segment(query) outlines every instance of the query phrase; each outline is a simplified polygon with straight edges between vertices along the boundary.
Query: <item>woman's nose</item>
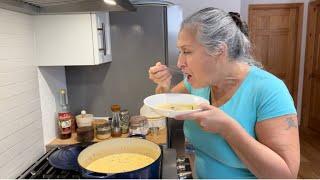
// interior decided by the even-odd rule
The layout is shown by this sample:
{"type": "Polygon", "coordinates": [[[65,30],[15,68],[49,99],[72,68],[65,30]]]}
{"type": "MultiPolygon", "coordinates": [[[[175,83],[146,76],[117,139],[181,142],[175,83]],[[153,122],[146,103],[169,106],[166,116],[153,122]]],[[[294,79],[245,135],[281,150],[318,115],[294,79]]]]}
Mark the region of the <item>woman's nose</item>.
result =
{"type": "Polygon", "coordinates": [[[177,63],[177,67],[180,69],[184,68],[186,66],[185,61],[185,57],[180,54],[179,54],[177,63]]]}

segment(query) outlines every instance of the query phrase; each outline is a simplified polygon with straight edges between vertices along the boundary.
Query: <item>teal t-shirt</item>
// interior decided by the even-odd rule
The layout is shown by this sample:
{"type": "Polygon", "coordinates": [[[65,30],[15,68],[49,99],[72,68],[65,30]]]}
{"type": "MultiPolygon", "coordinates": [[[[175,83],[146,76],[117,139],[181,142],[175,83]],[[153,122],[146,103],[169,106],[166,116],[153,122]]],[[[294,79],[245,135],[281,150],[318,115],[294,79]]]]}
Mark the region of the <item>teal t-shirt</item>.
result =
{"type": "MultiPolygon", "coordinates": [[[[237,121],[252,137],[256,138],[255,131],[255,125],[257,122],[284,115],[291,114],[296,114],[296,112],[292,98],[287,88],[283,82],[273,75],[255,66],[251,66],[247,75],[233,96],[223,105],[219,107],[219,108],[237,121]]],[[[198,178],[256,178],[245,166],[225,140],[220,135],[204,131],[194,120],[186,120],[184,123],[184,133],[189,142],[195,147],[195,165],[196,173],[198,178]]],[[[210,94],[210,88],[208,87],[197,89],[192,88],[190,84],[184,79],[184,83],[190,94],[196,95],[208,99],[210,94]]]]}

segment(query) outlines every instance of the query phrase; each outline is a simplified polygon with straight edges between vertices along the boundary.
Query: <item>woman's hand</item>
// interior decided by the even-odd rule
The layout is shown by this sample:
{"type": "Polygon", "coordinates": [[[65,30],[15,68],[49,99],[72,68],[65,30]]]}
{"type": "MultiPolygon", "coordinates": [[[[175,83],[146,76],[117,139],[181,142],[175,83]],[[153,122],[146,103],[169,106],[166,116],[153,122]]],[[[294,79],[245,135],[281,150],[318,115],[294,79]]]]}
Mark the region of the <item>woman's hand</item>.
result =
{"type": "Polygon", "coordinates": [[[163,65],[159,62],[157,62],[155,66],[150,67],[149,72],[149,79],[150,79],[161,87],[166,89],[170,89],[171,81],[172,76],[168,69],[166,65],[163,65]]]}
{"type": "Polygon", "coordinates": [[[204,130],[219,134],[223,136],[227,135],[229,125],[235,122],[232,117],[228,116],[228,115],[218,108],[211,105],[205,104],[200,104],[200,108],[204,110],[200,112],[191,113],[183,115],[176,116],[175,119],[182,120],[188,119],[192,120],[196,120],[199,124],[204,130]]]}

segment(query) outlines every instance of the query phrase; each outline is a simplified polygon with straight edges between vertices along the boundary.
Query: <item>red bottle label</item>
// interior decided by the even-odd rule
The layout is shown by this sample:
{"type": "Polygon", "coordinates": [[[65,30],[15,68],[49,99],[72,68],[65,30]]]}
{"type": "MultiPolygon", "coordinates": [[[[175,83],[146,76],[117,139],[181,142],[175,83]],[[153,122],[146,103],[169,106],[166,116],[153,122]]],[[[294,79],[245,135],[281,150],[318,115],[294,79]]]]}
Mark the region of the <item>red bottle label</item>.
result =
{"type": "Polygon", "coordinates": [[[69,112],[66,112],[62,113],[58,113],[58,121],[59,129],[61,134],[67,134],[71,133],[72,118],[72,114],[69,112]]]}

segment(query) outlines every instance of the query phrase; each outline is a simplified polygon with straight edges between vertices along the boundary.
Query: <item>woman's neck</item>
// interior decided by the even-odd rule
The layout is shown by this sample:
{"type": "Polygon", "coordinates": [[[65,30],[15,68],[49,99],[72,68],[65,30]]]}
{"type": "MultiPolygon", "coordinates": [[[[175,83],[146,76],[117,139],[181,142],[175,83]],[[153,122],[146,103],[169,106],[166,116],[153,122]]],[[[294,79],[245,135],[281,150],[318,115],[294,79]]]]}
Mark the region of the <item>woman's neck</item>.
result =
{"type": "Polygon", "coordinates": [[[242,82],[245,78],[247,74],[249,71],[249,65],[243,63],[236,62],[232,63],[223,69],[228,69],[222,73],[221,80],[216,83],[213,84],[211,88],[212,94],[212,98],[213,102],[217,102],[222,101],[221,103],[223,103],[231,98],[242,82]]]}

